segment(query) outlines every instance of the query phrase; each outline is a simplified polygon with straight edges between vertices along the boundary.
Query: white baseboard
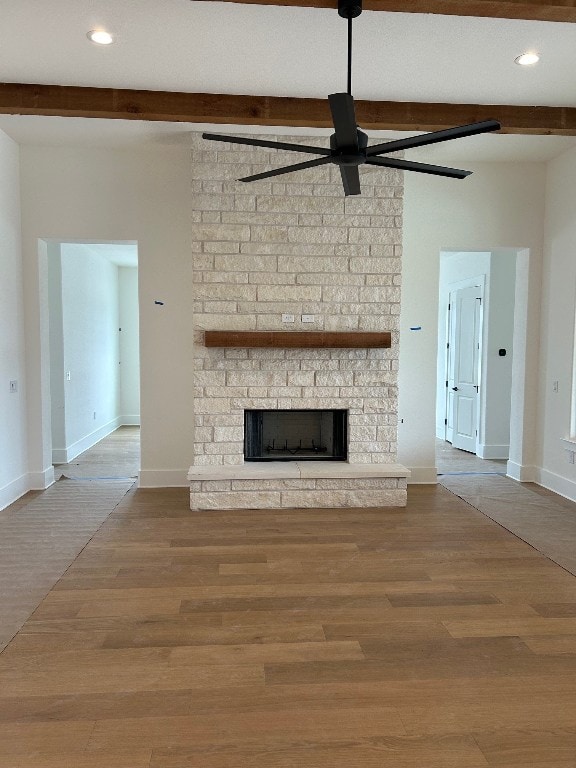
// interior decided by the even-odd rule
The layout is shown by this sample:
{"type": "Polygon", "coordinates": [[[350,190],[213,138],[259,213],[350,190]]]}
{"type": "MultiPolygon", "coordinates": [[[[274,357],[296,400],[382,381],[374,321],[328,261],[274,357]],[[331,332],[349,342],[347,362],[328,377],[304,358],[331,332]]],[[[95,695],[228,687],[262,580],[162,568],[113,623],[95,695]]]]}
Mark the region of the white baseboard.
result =
{"type": "Polygon", "coordinates": [[[44,490],[54,483],[54,467],[50,466],[42,472],[27,473],[22,475],[1,488],[0,489],[0,511],[4,509],[16,501],[29,491],[34,490],[44,490]]]}
{"type": "Polygon", "coordinates": [[[407,484],[437,484],[438,481],[437,476],[437,467],[411,467],[409,467],[411,474],[407,480],[407,484]]]}
{"type": "Polygon", "coordinates": [[[140,426],[140,414],[133,414],[131,415],[124,415],[119,417],[120,421],[119,426],[140,426]]]}
{"type": "Polygon", "coordinates": [[[134,414],[132,415],[125,415],[117,417],[93,432],[85,436],[65,449],[52,449],[52,460],[54,464],[68,463],[85,451],[92,447],[101,440],[122,426],[140,426],[140,414],[134,414]]]}
{"type": "Polygon", "coordinates": [[[58,449],[52,448],[52,460],[53,464],[61,464],[68,463],[68,453],[67,449],[58,449]]]}
{"type": "Polygon", "coordinates": [[[29,490],[44,490],[51,486],[55,481],[54,468],[53,466],[49,466],[43,472],[34,472],[28,473],[29,483],[29,490]]]}
{"type": "Polygon", "coordinates": [[[481,444],[480,442],[477,447],[477,456],[482,459],[509,459],[509,445],[481,444]]]}
{"type": "Polygon", "coordinates": [[[23,474],[0,489],[0,510],[4,509],[14,502],[30,490],[28,474],[23,474]]]}
{"type": "Polygon", "coordinates": [[[184,487],[189,487],[189,482],[187,478],[189,467],[181,469],[165,470],[143,470],[139,471],[138,488],[144,488],[184,487]]]}
{"type": "Polygon", "coordinates": [[[538,468],[531,465],[521,465],[509,460],[507,463],[507,467],[506,474],[511,478],[520,482],[538,482],[537,478],[538,468]]]}
{"type": "Polygon", "coordinates": [[[537,478],[535,482],[544,487],[572,501],[576,501],[576,482],[567,478],[561,476],[542,468],[537,468],[537,478]]]}

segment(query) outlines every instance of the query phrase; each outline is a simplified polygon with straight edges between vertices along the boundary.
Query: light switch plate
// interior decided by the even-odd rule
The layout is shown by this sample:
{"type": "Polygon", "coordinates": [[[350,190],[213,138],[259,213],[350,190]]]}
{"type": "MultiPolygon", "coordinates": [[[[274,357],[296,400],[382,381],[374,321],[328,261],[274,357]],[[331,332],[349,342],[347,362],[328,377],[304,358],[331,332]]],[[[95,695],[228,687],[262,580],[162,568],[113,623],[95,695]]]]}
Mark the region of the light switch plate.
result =
{"type": "Polygon", "coordinates": [[[302,323],[314,323],[315,321],[315,315],[307,314],[303,314],[301,317],[302,323]]]}
{"type": "Polygon", "coordinates": [[[282,316],[282,322],[285,323],[294,323],[295,321],[295,316],[292,314],[287,314],[283,313],[282,316]]]}

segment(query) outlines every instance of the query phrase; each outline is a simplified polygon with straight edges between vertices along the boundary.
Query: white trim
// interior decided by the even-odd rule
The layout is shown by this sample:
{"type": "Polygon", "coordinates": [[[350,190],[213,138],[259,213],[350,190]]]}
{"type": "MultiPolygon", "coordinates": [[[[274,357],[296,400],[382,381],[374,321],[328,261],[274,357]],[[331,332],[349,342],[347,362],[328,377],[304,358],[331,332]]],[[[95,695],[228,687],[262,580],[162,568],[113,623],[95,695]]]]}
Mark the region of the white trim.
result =
{"type": "Polygon", "coordinates": [[[125,426],[140,425],[140,415],[129,415],[127,416],[119,416],[91,433],[90,433],[66,448],[62,449],[53,449],[52,454],[52,460],[54,464],[68,463],[82,453],[90,448],[120,427],[125,426]]]}
{"type": "Polygon", "coordinates": [[[541,468],[537,468],[537,473],[538,477],[536,482],[540,485],[572,501],[576,501],[576,482],[545,469],[541,468]]]}
{"type": "Polygon", "coordinates": [[[509,445],[495,445],[479,443],[477,447],[477,456],[482,459],[508,459],[510,447],[509,445]]]}
{"type": "Polygon", "coordinates": [[[118,417],[111,421],[67,447],[67,459],[65,463],[69,462],[77,456],[90,448],[117,429],[121,424],[120,418],[118,417]]]}
{"type": "Polygon", "coordinates": [[[29,477],[27,474],[23,474],[0,489],[0,510],[4,509],[17,500],[30,490],[29,481],[29,477]]]}
{"type": "Polygon", "coordinates": [[[55,482],[54,468],[52,465],[40,472],[34,472],[28,473],[29,483],[29,490],[45,490],[55,482]]]}
{"type": "Polygon", "coordinates": [[[63,449],[52,449],[52,460],[53,464],[63,464],[68,463],[68,452],[65,448],[63,449]]]}
{"type": "Polygon", "coordinates": [[[438,474],[437,467],[409,467],[410,474],[408,477],[407,481],[409,485],[416,484],[438,484],[438,474]]]}
{"type": "Polygon", "coordinates": [[[163,470],[140,470],[138,478],[138,488],[157,488],[180,487],[189,487],[189,482],[186,477],[190,467],[186,467],[181,469],[163,470]]]}
{"type": "Polygon", "coordinates": [[[520,482],[537,482],[538,468],[530,465],[521,465],[509,460],[507,463],[507,468],[506,472],[507,476],[520,482]]]}
{"type": "Polygon", "coordinates": [[[119,426],[140,426],[140,414],[132,414],[130,415],[124,415],[119,417],[120,421],[119,426]]]}

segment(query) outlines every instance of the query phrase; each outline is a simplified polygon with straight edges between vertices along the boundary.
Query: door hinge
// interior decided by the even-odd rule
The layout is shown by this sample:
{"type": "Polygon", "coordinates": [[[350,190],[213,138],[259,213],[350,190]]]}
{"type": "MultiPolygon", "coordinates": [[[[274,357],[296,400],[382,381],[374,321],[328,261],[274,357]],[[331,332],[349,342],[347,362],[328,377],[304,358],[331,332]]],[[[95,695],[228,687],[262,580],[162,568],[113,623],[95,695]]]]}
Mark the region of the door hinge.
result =
{"type": "Polygon", "coordinates": [[[451,308],[451,304],[449,302],[448,306],[448,310],[449,312],[451,308]]]}
{"type": "Polygon", "coordinates": [[[476,430],[476,436],[478,436],[478,430],[476,430]]]}
{"type": "Polygon", "coordinates": [[[446,417],[444,420],[444,424],[447,425],[448,421],[446,417]]]}
{"type": "Polygon", "coordinates": [[[449,341],[446,345],[447,349],[451,348],[450,347],[449,341]]]}
{"type": "Polygon", "coordinates": [[[447,380],[445,383],[446,388],[447,387],[448,387],[449,382],[447,380]]]}

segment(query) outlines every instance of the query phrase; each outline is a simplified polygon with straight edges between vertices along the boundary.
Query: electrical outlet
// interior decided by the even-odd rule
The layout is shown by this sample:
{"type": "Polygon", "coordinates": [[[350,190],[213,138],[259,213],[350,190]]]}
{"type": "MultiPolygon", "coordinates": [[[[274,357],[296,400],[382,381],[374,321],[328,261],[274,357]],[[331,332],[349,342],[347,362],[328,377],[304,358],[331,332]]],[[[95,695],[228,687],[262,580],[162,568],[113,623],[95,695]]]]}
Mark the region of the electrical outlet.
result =
{"type": "Polygon", "coordinates": [[[68,371],[66,373],[66,380],[69,381],[71,380],[71,373],[72,372],[68,371]]]}
{"type": "Polygon", "coordinates": [[[289,314],[283,313],[282,316],[282,322],[285,323],[294,323],[295,321],[295,317],[293,314],[289,314]]]}
{"type": "Polygon", "coordinates": [[[18,390],[18,384],[17,380],[11,380],[9,383],[9,391],[12,393],[16,393],[18,390]]]}
{"type": "Polygon", "coordinates": [[[559,380],[558,382],[557,380],[553,382],[553,391],[554,393],[558,393],[559,391],[559,380]]]}
{"type": "Polygon", "coordinates": [[[310,314],[303,314],[301,317],[302,323],[314,323],[315,321],[315,316],[310,314]]]}
{"type": "Polygon", "coordinates": [[[93,412],[93,419],[96,420],[96,412],[93,412]]]}

